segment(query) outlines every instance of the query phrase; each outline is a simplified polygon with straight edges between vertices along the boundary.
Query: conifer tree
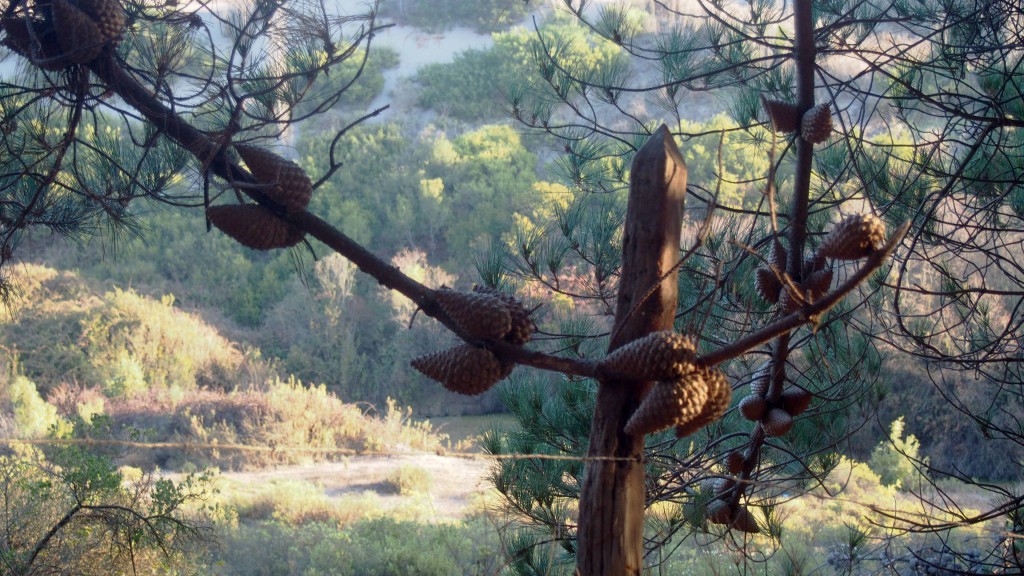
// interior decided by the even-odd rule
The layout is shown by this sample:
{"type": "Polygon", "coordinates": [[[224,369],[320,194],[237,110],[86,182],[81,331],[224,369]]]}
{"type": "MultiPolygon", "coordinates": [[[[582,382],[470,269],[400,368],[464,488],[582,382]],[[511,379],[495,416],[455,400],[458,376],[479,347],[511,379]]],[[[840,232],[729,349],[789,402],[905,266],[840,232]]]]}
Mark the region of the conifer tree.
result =
{"type": "MultiPolygon", "coordinates": [[[[560,374],[545,382],[514,382],[505,388],[508,404],[524,419],[524,434],[493,439],[491,451],[582,453],[587,427],[592,444],[585,466],[578,460],[513,460],[497,469],[494,480],[511,505],[536,524],[562,552],[545,554],[528,532],[514,535],[514,567],[525,573],[552,573],[560,563],[586,574],[640,573],[651,551],[711,522],[730,535],[778,532],[773,507],[780,480],[815,482],[834,464],[833,450],[862,404],[870,402],[879,367],[878,344],[905,348],[928,359],[980,371],[1017,403],[1018,321],[1019,275],[1007,248],[1018,248],[1019,158],[1007,144],[1017,137],[1019,8],[970,0],[862,2],[731,3],[713,0],[691,15],[674,3],[648,3],[654,24],[645,29],[642,13],[566,0],[565,7],[581,22],[647,65],[635,69],[617,61],[597,67],[559,57],[567,51],[557,38],[538,37],[538,69],[546,85],[510,91],[510,113],[527,127],[560,137],[559,167],[575,194],[548,229],[521,232],[514,254],[496,253],[480,263],[486,286],[477,290],[430,290],[305,209],[310,197],[340,166],[335,145],[352,123],[340,125],[319,153],[330,159],[323,174],[308,175],[270,145],[328,110],[355,78],[323,82],[337,65],[368,51],[380,26],[373,12],[357,17],[331,15],[322,4],[263,0],[223,13],[212,5],[103,0],[8,0],[3,6],[3,45],[18,56],[22,72],[2,84],[0,265],[9,260],[26,230],[36,226],[67,235],[131,231],[130,203],[141,198],[202,208],[210,224],[253,250],[290,248],[315,238],[449,328],[466,343],[416,360],[415,367],[458,392],[476,393],[507,377],[516,364],[560,374]],[[679,252],[663,248],[661,276],[623,290],[641,256],[623,240],[623,216],[643,203],[626,204],[625,185],[641,189],[639,151],[653,145],[660,166],[683,167],[676,147],[701,136],[678,129],[691,91],[727,94],[734,125],[717,136],[751,141],[770,159],[757,200],[748,207],[715,206],[720,181],[689,183],[690,207],[707,213],[679,252]],[[541,352],[534,344],[532,309],[502,290],[518,279],[586,303],[564,317],[560,345],[541,352]],[[645,536],[643,508],[652,502],[675,502],[678,510],[645,536]],[[656,301],[670,326],[626,328],[635,312],[656,301]],[[625,452],[608,454],[596,438],[619,441],[625,452]],[[908,311],[909,295],[922,296],[928,309],[908,311]],[[872,277],[901,241],[893,267],[872,277]],[[925,266],[937,280],[932,287],[915,277],[925,266]],[[626,390],[621,407],[605,395],[626,390]],[[835,66],[845,58],[859,63],[846,71],[835,66]]],[[[1016,413],[981,414],[960,403],[990,433],[1015,439],[1016,413]]],[[[677,190],[686,184],[665,175],[650,178],[677,190]]],[[[625,235],[644,229],[634,217],[625,235]]]]}
{"type": "MultiPolygon", "coordinates": [[[[719,162],[716,180],[688,182],[687,194],[693,230],[680,269],[676,328],[697,338],[698,354],[736,339],[817,297],[851,272],[835,227],[864,229],[870,236],[911,223],[892,266],[872,277],[851,300],[814,319],[812,329],[788,333],[723,368],[731,378],[737,401],[723,419],[693,436],[654,435],[647,440],[647,505],[661,504],[644,532],[645,564],[654,565],[664,549],[715,524],[750,528],[741,510],[758,510],[756,531],[777,535],[776,498],[798,485],[815,485],[837,462],[835,448],[870,416],[906,355],[927,371],[945,400],[933,431],[950,435],[965,415],[1008,461],[1019,451],[1021,274],[1014,262],[1021,257],[1019,118],[1020,7],[1012,3],[964,1],[830,2],[640,2],[625,8],[577,0],[565,0],[560,6],[597,35],[630,54],[630,66],[587,67],[562,57],[564,46],[538,32],[536,64],[545,83],[511,87],[507,97],[509,112],[528,130],[549,134],[560,152],[555,164],[574,195],[549,230],[523,233],[498,270],[525,283],[541,283],[578,302],[557,331],[559,346],[586,357],[603,354],[619,262],[589,239],[600,230],[618,231],[630,160],[658,122],[668,120],[685,154],[688,143],[741,140],[754,146],[771,167],[753,181],[735,182],[719,162]],[[692,105],[714,94],[727,106],[733,126],[712,135],[692,131],[692,105]],[[722,184],[743,184],[750,190],[742,207],[716,203],[722,184]],[[981,391],[956,384],[971,371],[981,391]],[[717,212],[701,227],[706,212],[717,212]]],[[[587,513],[586,469],[575,462],[500,462],[494,483],[527,524],[508,538],[520,574],[551,573],[587,564],[598,546],[576,541],[587,513]]],[[[521,422],[521,430],[492,438],[488,449],[501,454],[527,450],[585,454],[596,382],[517,382],[504,388],[505,401],[521,422]]],[[[988,486],[998,503],[979,517],[966,517],[951,499],[928,519],[893,519],[894,526],[940,532],[954,527],[949,517],[970,524],[998,514],[1016,514],[1022,495],[988,486]]],[[[962,470],[917,459],[930,478],[971,479],[962,470]]],[[[980,562],[994,569],[1016,560],[995,549],[980,562]]]]}

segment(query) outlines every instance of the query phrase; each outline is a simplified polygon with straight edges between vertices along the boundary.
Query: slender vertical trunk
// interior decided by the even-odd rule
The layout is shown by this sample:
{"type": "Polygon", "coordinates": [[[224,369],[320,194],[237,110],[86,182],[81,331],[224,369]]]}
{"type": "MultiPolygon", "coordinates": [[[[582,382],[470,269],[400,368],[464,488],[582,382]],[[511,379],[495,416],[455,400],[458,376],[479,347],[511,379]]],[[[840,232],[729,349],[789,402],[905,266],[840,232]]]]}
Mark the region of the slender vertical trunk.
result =
{"type": "MultiPolygon", "coordinates": [[[[666,126],[662,125],[639,151],[633,162],[623,245],[623,261],[614,327],[609,351],[654,331],[672,329],[677,304],[678,283],[674,275],[665,276],[678,259],[683,205],[686,183],[686,166],[666,126]]],[[[619,576],[640,574],[643,564],[643,524],[645,505],[645,470],[643,460],[644,437],[627,435],[622,429],[651,385],[603,379],[599,387],[588,452],[588,457],[601,458],[588,462],[581,492],[578,537],[577,574],[619,576]]]]}

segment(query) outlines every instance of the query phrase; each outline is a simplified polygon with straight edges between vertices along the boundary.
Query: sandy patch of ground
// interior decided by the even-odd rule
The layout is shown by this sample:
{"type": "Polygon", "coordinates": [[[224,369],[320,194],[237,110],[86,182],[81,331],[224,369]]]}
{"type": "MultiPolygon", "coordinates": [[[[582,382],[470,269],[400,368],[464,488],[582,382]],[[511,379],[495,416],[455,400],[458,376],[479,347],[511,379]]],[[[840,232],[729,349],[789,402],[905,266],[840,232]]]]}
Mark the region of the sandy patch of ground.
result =
{"type": "Polygon", "coordinates": [[[428,453],[410,455],[388,456],[362,456],[349,458],[345,461],[286,467],[248,472],[227,472],[219,475],[228,482],[252,485],[284,480],[305,481],[318,485],[329,498],[343,499],[373,492],[382,509],[387,510],[401,506],[409,498],[394,493],[385,480],[402,466],[415,466],[428,472],[432,480],[428,495],[435,521],[460,520],[475,510],[474,500],[485,492],[488,487],[486,477],[489,465],[486,460],[444,456],[428,453]]]}

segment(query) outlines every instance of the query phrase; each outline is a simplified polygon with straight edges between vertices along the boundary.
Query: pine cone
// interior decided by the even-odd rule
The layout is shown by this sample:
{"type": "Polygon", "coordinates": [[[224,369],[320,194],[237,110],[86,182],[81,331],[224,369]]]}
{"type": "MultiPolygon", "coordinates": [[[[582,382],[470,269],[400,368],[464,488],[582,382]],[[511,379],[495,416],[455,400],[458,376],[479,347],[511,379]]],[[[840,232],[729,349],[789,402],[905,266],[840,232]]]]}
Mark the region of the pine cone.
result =
{"type": "Polygon", "coordinates": [[[728,409],[731,403],[732,390],[726,377],[720,370],[713,368],[702,368],[695,370],[696,377],[704,382],[707,389],[707,399],[700,411],[692,420],[678,423],[676,429],[676,436],[680,438],[690,435],[719,419],[728,409]]]}
{"type": "Polygon", "coordinates": [[[479,293],[493,295],[503,302],[510,313],[511,321],[511,330],[504,336],[504,340],[514,345],[522,345],[528,343],[535,329],[535,325],[530,317],[531,311],[525,307],[523,303],[512,295],[490,288],[475,286],[472,291],[479,293]]]}
{"type": "Polygon", "coordinates": [[[738,404],[740,412],[747,420],[758,422],[764,415],[767,408],[767,403],[763,396],[751,395],[742,399],[738,404]]]}
{"type": "Polygon", "coordinates": [[[750,385],[750,394],[754,396],[766,397],[769,389],[771,378],[771,363],[769,362],[760,366],[752,377],[750,385]]]}
{"type": "Polygon", "coordinates": [[[785,273],[787,269],[788,259],[788,252],[787,250],[778,239],[772,240],[772,246],[770,260],[771,265],[777,269],[781,273],[785,273]]]}
{"type": "Polygon", "coordinates": [[[796,131],[800,126],[800,116],[798,110],[795,105],[785,102],[767,99],[762,96],[762,102],[774,130],[779,133],[790,133],[796,131]]]}
{"type": "Polygon", "coordinates": [[[423,374],[441,383],[447,390],[466,395],[478,395],[489,389],[500,380],[508,375],[510,368],[502,366],[496,356],[488,350],[466,344],[413,359],[410,364],[423,374]]]}
{"type": "Polygon", "coordinates": [[[762,426],[767,436],[772,437],[777,437],[785,434],[793,427],[793,418],[788,412],[781,408],[770,408],[762,421],[762,426]]]}
{"type": "Polygon", "coordinates": [[[802,285],[806,288],[808,298],[813,302],[826,295],[831,287],[833,278],[833,271],[830,267],[825,269],[810,273],[805,279],[802,285]]]}
{"type": "Polygon", "coordinates": [[[846,218],[834,227],[818,249],[818,254],[827,258],[838,260],[854,260],[866,257],[876,251],[885,242],[885,225],[880,219],[870,214],[858,214],[846,218]]]}
{"type": "Polygon", "coordinates": [[[622,373],[640,381],[659,380],[676,380],[692,371],[695,354],[695,346],[691,340],[684,336],[670,331],[658,331],[633,341],[615,350],[600,362],[599,369],[622,373]]]}
{"type": "Polygon", "coordinates": [[[708,391],[705,382],[699,378],[690,377],[682,379],[663,381],[658,381],[642,401],[640,405],[625,425],[625,433],[632,435],[644,435],[654,433],[691,420],[699,414],[707,400],[708,391]]]}
{"type": "Polygon", "coordinates": [[[105,42],[111,42],[115,45],[120,42],[120,37],[124,30],[126,22],[126,16],[121,2],[117,0],[76,0],[76,6],[92,18],[105,42]]]}
{"type": "Polygon", "coordinates": [[[806,390],[799,388],[791,388],[786,390],[781,394],[780,403],[783,409],[789,414],[794,417],[799,415],[806,411],[810,404],[812,399],[812,394],[806,390]]]}
{"type": "Polygon", "coordinates": [[[747,533],[755,534],[760,532],[756,519],[752,513],[745,507],[742,506],[736,511],[735,518],[730,525],[731,527],[747,533]]]}
{"type": "Polygon", "coordinates": [[[23,17],[1,17],[0,24],[6,33],[4,39],[0,43],[28,60],[41,69],[55,71],[64,69],[73,63],[65,55],[57,40],[57,36],[50,23],[37,19],[27,19],[23,17]]]}
{"type": "Polygon", "coordinates": [[[804,140],[813,144],[825,142],[831,135],[833,131],[832,115],[828,104],[821,104],[810,109],[803,116],[801,123],[801,135],[804,140]]]}
{"type": "Polygon", "coordinates": [[[728,471],[733,474],[740,474],[743,470],[745,464],[745,460],[744,456],[740,450],[735,450],[728,453],[726,461],[728,471]]]}
{"type": "Polygon", "coordinates": [[[268,186],[263,191],[272,200],[282,205],[289,213],[302,211],[308,206],[312,192],[312,182],[301,167],[294,163],[258,146],[238,144],[234,147],[257,180],[268,186]]]}
{"type": "Polygon", "coordinates": [[[52,11],[55,28],[58,32],[57,39],[65,57],[71,62],[77,64],[86,64],[99,56],[106,42],[99,30],[96,23],[83,11],[66,0],[52,0],[52,11]]]}
{"type": "Polygon", "coordinates": [[[496,340],[504,338],[510,331],[512,327],[512,321],[510,311],[501,299],[492,294],[477,292],[463,292],[443,288],[435,291],[435,296],[439,304],[444,311],[461,329],[474,338],[496,340]]]}
{"type": "Polygon", "coordinates": [[[232,205],[212,206],[208,208],[206,214],[212,224],[244,246],[258,250],[265,250],[290,247],[300,242],[305,235],[300,231],[268,210],[259,205],[232,205]]]}
{"type": "Polygon", "coordinates": [[[717,477],[712,482],[712,492],[717,497],[721,497],[725,495],[727,491],[731,490],[736,484],[734,479],[722,477],[717,477]]]}
{"type": "Polygon", "coordinates": [[[755,273],[755,288],[759,295],[767,302],[771,304],[777,304],[782,286],[774,272],[766,268],[758,268],[755,273]]]}
{"type": "Polygon", "coordinates": [[[714,524],[723,525],[729,523],[733,512],[726,501],[716,498],[708,502],[706,511],[708,521],[714,524]]]}

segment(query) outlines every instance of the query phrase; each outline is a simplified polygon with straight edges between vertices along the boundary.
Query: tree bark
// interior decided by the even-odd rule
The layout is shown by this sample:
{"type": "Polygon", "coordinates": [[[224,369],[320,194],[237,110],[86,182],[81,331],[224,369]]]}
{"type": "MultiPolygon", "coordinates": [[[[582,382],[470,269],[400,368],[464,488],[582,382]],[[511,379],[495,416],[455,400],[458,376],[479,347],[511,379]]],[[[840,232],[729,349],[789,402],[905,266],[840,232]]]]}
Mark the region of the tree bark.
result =
{"type": "MultiPolygon", "coordinates": [[[[638,152],[633,162],[623,244],[623,259],[615,320],[609,351],[652,332],[672,329],[677,306],[678,282],[674,274],[667,274],[678,260],[687,167],[667,127],[663,124],[638,152]]],[[[577,574],[617,576],[640,574],[643,564],[643,524],[645,505],[644,437],[625,434],[624,426],[652,384],[607,379],[600,381],[587,456],[598,459],[588,461],[580,499],[577,559],[577,574]]]]}

